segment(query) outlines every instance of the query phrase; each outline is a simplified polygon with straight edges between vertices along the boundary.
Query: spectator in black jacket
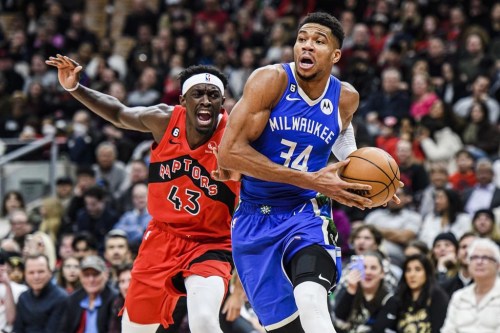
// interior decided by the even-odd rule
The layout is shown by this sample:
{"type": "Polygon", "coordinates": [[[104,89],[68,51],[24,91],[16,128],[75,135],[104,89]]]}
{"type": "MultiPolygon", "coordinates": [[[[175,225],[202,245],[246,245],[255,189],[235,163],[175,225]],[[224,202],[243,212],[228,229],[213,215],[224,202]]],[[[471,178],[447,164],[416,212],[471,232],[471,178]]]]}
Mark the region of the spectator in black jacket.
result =
{"type": "Polygon", "coordinates": [[[104,261],[101,257],[95,256],[89,256],[82,260],[80,278],[83,287],[74,292],[68,299],[66,305],[67,310],[61,321],[58,332],[63,333],[91,332],[108,333],[112,317],[112,307],[115,300],[118,295],[117,291],[108,284],[108,270],[104,261]]]}
{"type": "Polygon", "coordinates": [[[29,333],[56,332],[65,309],[65,304],[67,297],[66,291],[50,282],[52,277],[48,259],[45,255],[39,254],[28,256],[25,260],[25,278],[28,285],[29,289],[20,295],[16,310],[16,318],[14,326],[14,332],[19,333],[29,333]]]}

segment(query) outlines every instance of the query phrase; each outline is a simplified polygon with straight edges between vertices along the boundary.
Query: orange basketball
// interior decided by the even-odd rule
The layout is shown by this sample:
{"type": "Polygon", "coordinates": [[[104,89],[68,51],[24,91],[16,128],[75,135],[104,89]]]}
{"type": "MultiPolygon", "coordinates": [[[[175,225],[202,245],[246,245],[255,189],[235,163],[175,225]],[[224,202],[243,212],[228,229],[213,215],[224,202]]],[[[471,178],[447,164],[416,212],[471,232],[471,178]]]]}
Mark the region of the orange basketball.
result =
{"type": "Polygon", "coordinates": [[[352,191],[372,200],[373,203],[371,207],[375,207],[380,206],[391,200],[398,187],[399,189],[400,173],[399,168],[395,160],[385,151],[381,149],[373,147],[364,147],[353,152],[347,157],[351,160],[348,165],[340,171],[340,177],[347,182],[367,184],[372,186],[372,190],[368,191],[352,191]]]}

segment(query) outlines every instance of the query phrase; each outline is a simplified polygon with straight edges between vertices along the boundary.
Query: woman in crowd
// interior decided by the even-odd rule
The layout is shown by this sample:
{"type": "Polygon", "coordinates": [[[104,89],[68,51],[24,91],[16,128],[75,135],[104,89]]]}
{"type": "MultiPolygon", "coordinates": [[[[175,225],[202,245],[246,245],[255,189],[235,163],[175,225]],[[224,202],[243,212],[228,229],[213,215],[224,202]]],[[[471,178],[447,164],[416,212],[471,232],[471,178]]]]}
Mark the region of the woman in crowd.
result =
{"type": "Polygon", "coordinates": [[[335,297],[334,314],[335,319],[334,323],[339,333],[350,333],[367,332],[375,322],[379,320],[380,310],[390,297],[392,296],[384,282],[384,278],[383,257],[377,252],[369,252],[358,258],[363,258],[360,264],[364,264],[364,267],[353,267],[350,271],[347,277],[347,288],[340,290],[335,297]]]}
{"type": "Polygon", "coordinates": [[[490,123],[489,118],[489,111],[485,102],[477,101],[472,104],[464,129],[461,134],[462,139],[465,145],[472,147],[476,150],[477,154],[482,155],[494,156],[498,153],[498,149],[500,142],[500,132],[495,126],[490,123]]]}
{"type": "Polygon", "coordinates": [[[40,208],[40,213],[42,220],[40,225],[39,230],[44,232],[48,234],[51,238],[55,244],[58,237],[62,219],[64,212],[63,206],[61,202],[58,198],[54,197],[50,197],[43,199],[42,204],[40,208]]]}
{"type": "Polygon", "coordinates": [[[446,232],[440,234],[435,238],[431,252],[431,261],[433,262],[436,274],[437,281],[441,283],[455,277],[458,272],[458,263],[457,259],[458,249],[458,241],[452,232],[446,232]]]}
{"type": "Polygon", "coordinates": [[[10,213],[18,209],[25,209],[25,205],[24,198],[20,192],[16,191],[8,191],[3,198],[2,203],[0,215],[0,238],[4,238],[10,231],[10,227],[9,218],[10,213]]]}
{"type": "Polygon", "coordinates": [[[460,198],[456,191],[450,189],[442,188],[435,190],[435,200],[434,198],[435,207],[434,211],[425,216],[418,238],[427,243],[430,249],[433,245],[434,240],[439,233],[448,232],[452,232],[457,239],[461,237],[463,234],[471,229],[471,220],[468,214],[462,212],[463,206],[460,198]]]}
{"type": "Polygon", "coordinates": [[[434,272],[431,261],[425,256],[418,254],[407,258],[403,266],[404,276],[401,280],[397,294],[389,300],[383,310],[384,312],[383,319],[377,321],[373,327],[372,332],[383,332],[387,329],[400,333],[412,332],[425,333],[439,333],[445,319],[445,313],[448,303],[448,296],[435,281],[434,272]]]}
{"type": "Polygon", "coordinates": [[[80,264],[78,259],[72,256],[70,256],[63,260],[62,264],[57,276],[57,284],[66,291],[68,295],[72,293],[81,286],[79,275],[80,275],[80,264]]]}
{"type": "Polygon", "coordinates": [[[50,236],[45,233],[41,231],[37,231],[27,236],[23,250],[23,256],[26,257],[30,255],[37,254],[44,254],[48,259],[50,269],[52,272],[55,270],[56,260],[56,254],[55,245],[50,236]]]}
{"type": "Polygon", "coordinates": [[[480,237],[484,238],[488,238],[492,240],[500,246],[500,231],[498,226],[496,225],[494,213],[489,209],[481,209],[476,211],[473,217],[472,222],[472,227],[473,231],[480,237]]]}

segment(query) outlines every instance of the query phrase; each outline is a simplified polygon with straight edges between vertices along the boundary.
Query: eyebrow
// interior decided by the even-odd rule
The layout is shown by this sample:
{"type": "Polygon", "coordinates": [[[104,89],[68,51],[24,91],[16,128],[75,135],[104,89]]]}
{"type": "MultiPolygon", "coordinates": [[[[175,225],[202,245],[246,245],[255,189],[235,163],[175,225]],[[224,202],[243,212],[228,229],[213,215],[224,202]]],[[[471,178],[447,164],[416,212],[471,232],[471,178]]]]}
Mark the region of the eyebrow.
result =
{"type": "MultiPolygon", "coordinates": [[[[317,31],[315,32],[310,33],[312,34],[316,34],[322,36],[326,38],[328,38],[328,35],[327,34],[322,32],[317,31]]],[[[301,33],[309,33],[305,30],[301,29],[298,33],[300,34],[301,33]]]]}

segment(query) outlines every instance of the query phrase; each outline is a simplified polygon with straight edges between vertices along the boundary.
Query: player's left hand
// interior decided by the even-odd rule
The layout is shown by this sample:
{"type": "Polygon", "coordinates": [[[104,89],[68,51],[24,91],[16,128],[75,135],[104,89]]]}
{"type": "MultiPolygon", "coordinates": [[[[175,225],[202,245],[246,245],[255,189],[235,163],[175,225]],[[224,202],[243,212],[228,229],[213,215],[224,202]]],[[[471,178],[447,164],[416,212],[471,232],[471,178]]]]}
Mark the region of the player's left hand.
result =
{"type": "MultiPolygon", "coordinates": [[[[212,178],[218,181],[225,181],[229,180],[236,181],[240,181],[241,179],[241,173],[236,172],[231,170],[229,170],[218,167],[217,170],[213,170],[211,173],[212,178]]],[[[212,151],[216,157],[218,161],[218,148],[213,146],[212,151]]]]}
{"type": "MultiPolygon", "coordinates": [[[[394,194],[391,200],[392,201],[397,204],[399,205],[401,202],[400,198],[395,194],[394,194]]],[[[404,187],[404,183],[400,181],[399,182],[399,187],[402,188],[404,187]]],[[[387,203],[386,203],[382,206],[385,207],[387,206],[387,203]]]]}
{"type": "Polygon", "coordinates": [[[223,307],[221,312],[226,315],[226,320],[230,322],[232,322],[237,319],[240,315],[241,309],[244,303],[244,297],[238,293],[233,293],[231,294],[230,294],[225,303],[223,307]]]}

